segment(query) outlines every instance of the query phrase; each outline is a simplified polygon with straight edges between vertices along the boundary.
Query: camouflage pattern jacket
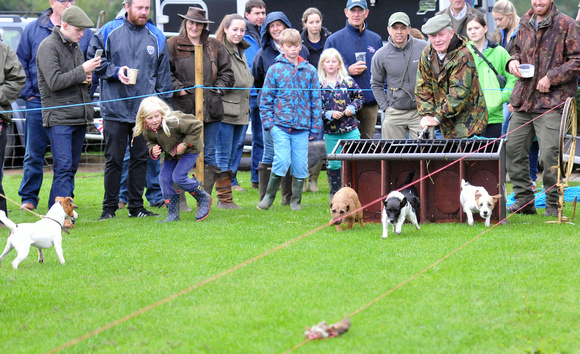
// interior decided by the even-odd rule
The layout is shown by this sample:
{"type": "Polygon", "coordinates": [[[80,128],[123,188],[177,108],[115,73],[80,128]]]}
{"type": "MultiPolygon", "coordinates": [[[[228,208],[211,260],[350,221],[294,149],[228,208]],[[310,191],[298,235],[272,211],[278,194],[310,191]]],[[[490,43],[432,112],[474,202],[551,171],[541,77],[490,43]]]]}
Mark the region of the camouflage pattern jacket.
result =
{"type": "Polygon", "coordinates": [[[473,58],[467,46],[467,40],[454,34],[442,67],[440,67],[437,53],[431,44],[426,47],[422,53],[417,74],[416,94],[418,111],[421,117],[428,116],[436,117],[440,122],[439,126],[444,138],[466,138],[480,134],[485,130],[488,120],[488,115],[484,98],[480,85],[477,69],[473,58]]]}
{"type": "MultiPolygon", "coordinates": [[[[512,105],[516,111],[532,113],[543,113],[560,104],[570,97],[575,97],[577,89],[577,79],[580,74],[580,32],[579,28],[574,20],[558,11],[556,5],[552,4],[550,13],[545,20],[538,24],[538,30],[535,29],[535,17],[531,9],[521,18],[516,43],[516,54],[512,56],[506,65],[507,70],[512,59],[524,63],[529,63],[535,65],[535,73],[533,78],[519,79],[516,83],[510,99],[512,105]],[[549,93],[541,93],[536,89],[538,81],[547,75],[551,85],[549,93]]],[[[560,107],[559,112],[563,111],[560,107]]]]}

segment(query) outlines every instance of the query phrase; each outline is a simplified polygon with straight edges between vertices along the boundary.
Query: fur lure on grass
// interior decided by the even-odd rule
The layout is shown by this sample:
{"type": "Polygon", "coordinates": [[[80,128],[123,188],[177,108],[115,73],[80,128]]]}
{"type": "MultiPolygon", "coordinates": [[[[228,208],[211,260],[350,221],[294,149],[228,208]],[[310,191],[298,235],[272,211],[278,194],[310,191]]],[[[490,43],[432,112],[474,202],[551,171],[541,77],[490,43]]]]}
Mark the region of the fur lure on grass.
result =
{"type": "Polygon", "coordinates": [[[320,339],[332,338],[345,333],[350,329],[351,323],[350,318],[346,318],[341,321],[337,323],[333,324],[329,326],[325,321],[319,323],[311,328],[306,326],[305,338],[313,340],[320,339]]]}

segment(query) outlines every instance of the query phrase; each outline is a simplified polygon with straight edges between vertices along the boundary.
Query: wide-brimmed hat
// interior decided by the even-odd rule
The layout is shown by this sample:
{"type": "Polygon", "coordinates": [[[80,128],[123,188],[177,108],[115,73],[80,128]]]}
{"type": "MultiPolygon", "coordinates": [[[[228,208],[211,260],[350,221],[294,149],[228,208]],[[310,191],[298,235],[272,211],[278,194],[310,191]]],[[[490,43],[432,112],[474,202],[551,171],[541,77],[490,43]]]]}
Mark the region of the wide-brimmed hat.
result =
{"type": "Polygon", "coordinates": [[[189,7],[188,11],[186,15],[178,14],[181,18],[195,22],[200,23],[204,23],[209,24],[214,22],[207,19],[205,10],[202,9],[197,7],[189,7]]]}

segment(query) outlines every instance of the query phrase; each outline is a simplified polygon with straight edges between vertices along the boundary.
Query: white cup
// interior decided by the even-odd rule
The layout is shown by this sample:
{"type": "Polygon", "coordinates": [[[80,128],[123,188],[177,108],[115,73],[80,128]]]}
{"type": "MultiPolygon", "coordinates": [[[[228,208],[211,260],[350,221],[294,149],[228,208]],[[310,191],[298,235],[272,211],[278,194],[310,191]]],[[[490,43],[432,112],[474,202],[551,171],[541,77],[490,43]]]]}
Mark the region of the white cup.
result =
{"type": "Polygon", "coordinates": [[[137,69],[128,69],[127,72],[127,76],[129,80],[129,84],[132,85],[136,84],[138,73],[139,70],[137,69]]]}
{"type": "Polygon", "coordinates": [[[532,78],[534,75],[534,65],[530,64],[520,64],[519,70],[523,78],[532,78]]]}

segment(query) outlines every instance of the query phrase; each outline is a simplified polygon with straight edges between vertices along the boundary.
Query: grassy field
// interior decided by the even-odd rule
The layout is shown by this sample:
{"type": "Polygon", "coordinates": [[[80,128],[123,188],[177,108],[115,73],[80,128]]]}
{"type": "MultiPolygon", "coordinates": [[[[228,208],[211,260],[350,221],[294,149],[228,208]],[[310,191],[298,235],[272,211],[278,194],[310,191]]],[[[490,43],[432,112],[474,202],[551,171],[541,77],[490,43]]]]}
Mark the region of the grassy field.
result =
{"type": "MultiPolygon", "coordinates": [[[[480,218],[473,228],[465,224],[423,224],[420,231],[406,223],[400,236],[390,232],[390,238],[381,240],[381,224],[369,224],[339,234],[332,227],[306,234],[328,221],[326,175],[320,175],[322,192],[304,194],[302,212],[293,212],[279,205],[279,198],[268,212],[256,210],[258,192],[249,188],[249,173],[240,173],[241,184],[249,191],[233,195],[242,210],[213,210],[208,219],[196,223],[194,213],[183,213],[180,223],[158,224],[160,218],[128,219],[126,210],[118,211],[116,219],[98,222],[103,192],[103,174],[82,174],[76,180],[79,218],[70,235],[64,235],[65,266],[60,265],[53,249],[45,251],[45,264],[37,264],[35,249],[15,272],[10,263],[16,255],[14,251],[6,257],[0,270],[0,351],[8,353],[44,352],[68,347],[64,352],[285,352],[303,343],[305,328],[321,321],[334,322],[351,315],[352,325],[350,332],[333,340],[305,342],[297,352],[578,352],[580,348],[580,251],[579,226],[546,224],[541,216],[513,216],[508,224],[496,227],[403,286],[392,290],[486,230],[480,218]]],[[[16,199],[21,176],[12,175],[3,178],[7,196],[16,199]]],[[[9,203],[9,217],[16,222],[35,221],[36,217],[9,203]]],[[[42,191],[40,212],[44,213],[51,180],[46,177],[42,191]]],[[[3,242],[9,231],[1,229],[3,242]]]]}

